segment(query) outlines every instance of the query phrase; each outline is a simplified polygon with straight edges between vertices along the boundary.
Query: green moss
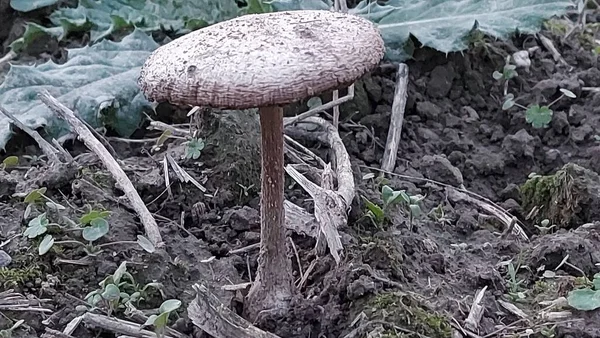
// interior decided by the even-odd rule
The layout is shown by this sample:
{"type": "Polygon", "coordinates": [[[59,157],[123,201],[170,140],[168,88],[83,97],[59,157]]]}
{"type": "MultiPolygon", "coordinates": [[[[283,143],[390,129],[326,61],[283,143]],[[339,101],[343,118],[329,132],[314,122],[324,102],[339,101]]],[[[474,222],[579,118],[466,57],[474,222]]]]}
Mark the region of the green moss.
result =
{"type": "Polygon", "coordinates": [[[15,268],[0,268],[0,284],[5,288],[10,288],[20,286],[28,282],[33,281],[37,278],[39,278],[42,276],[42,272],[39,266],[34,263],[32,263],[26,266],[15,268]]]}
{"type": "Polygon", "coordinates": [[[580,167],[573,164],[568,164],[552,175],[543,176],[536,175],[529,179],[522,185],[520,190],[524,209],[528,213],[532,212],[533,220],[538,223],[545,219],[549,219],[553,225],[564,226],[571,223],[576,213],[576,210],[579,203],[579,192],[580,188],[573,177],[581,175],[580,167]]]}
{"type": "Polygon", "coordinates": [[[396,327],[386,327],[382,337],[412,337],[412,332],[434,338],[440,338],[451,337],[451,327],[446,317],[428,308],[418,301],[412,296],[399,292],[385,292],[372,297],[367,303],[364,311],[370,320],[381,320],[389,323],[396,327]]]}
{"type": "Polygon", "coordinates": [[[256,194],[260,188],[260,176],[261,172],[260,161],[260,126],[256,112],[252,111],[223,111],[212,115],[208,122],[210,131],[207,137],[207,148],[204,152],[210,152],[210,159],[206,156],[202,157],[214,165],[214,172],[213,179],[225,178],[227,182],[231,182],[235,186],[229,187],[243,193],[256,194]]]}

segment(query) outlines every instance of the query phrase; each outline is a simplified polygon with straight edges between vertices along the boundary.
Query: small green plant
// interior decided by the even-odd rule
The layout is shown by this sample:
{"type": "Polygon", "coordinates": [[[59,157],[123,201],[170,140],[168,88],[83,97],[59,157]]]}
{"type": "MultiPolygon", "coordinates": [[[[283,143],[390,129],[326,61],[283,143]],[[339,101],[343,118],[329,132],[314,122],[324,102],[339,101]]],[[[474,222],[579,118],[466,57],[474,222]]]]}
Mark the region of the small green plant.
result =
{"type": "Polygon", "coordinates": [[[422,211],[421,210],[420,203],[425,197],[421,195],[410,196],[405,190],[396,191],[387,185],[383,185],[381,191],[381,198],[383,202],[382,207],[372,202],[365,197],[362,197],[368,209],[365,215],[367,217],[372,221],[375,226],[380,227],[389,221],[389,209],[395,205],[400,204],[404,207],[404,211],[408,213],[409,217],[409,228],[412,230],[413,220],[421,215],[422,211]]]}
{"type": "Polygon", "coordinates": [[[36,238],[45,234],[38,246],[38,255],[45,255],[54,245],[67,244],[72,244],[82,246],[87,255],[93,256],[101,252],[103,247],[112,245],[136,244],[146,251],[151,253],[155,251],[155,247],[145,236],[137,235],[137,241],[117,241],[96,245],[94,242],[107,235],[110,229],[109,223],[107,219],[110,215],[110,211],[91,209],[79,218],[79,223],[74,222],[64,215],[60,213],[65,207],[55,202],[45,195],[46,188],[38,188],[26,194],[16,194],[24,198],[24,202],[28,204],[25,213],[27,219],[33,211],[42,207],[45,211],[40,214],[29,221],[23,235],[31,239],[36,238]],[[60,241],[56,241],[53,235],[47,232],[52,229],[54,233],[64,231],[80,231],[82,237],[85,242],[71,239],[60,241]],[[50,222],[48,212],[54,211],[58,214],[57,218],[68,224],[64,227],[57,222],[50,222]]]}
{"type": "Polygon", "coordinates": [[[554,224],[549,224],[551,223],[550,220],[546,219],[545,219],[540,222],[540,225],[534,225],[540,232],[541,236],[542,235],[548,234],[547,233],[558,225],[554,224]]]}
{"type": "Polygon", "coordinates": [[[2,170],[6,170],[8,168],[14,167],[18,165],[19,163],[19,158],[16,156],[9,156],[5,158],[0,165],[0,169],[2,170]]]}
{"type": "Polygon", "coordinates": [[[149,317],[142,327],[153,325],[155,329],[154,333],[155,332],[158,338],[164,337],[164,331],[167,326],[170,314],[174,312],[181,307],[181,301],[176,299],[170,299],[163,302],[160,307],[158,315],[154,314],[149,317]]]}
{"type": "Polygon", "coordinates": [[[23,321],[22,319],[18,321],[9,328],[7,329],[0,330],[0,338],[12,338],[13,336],[14,331],[24,323],[24,319],[23,321]]]}
{"type": "Polygon", "coordinates": [[[526,296],[522,289],[521,285],[526,281],[518,279],[517,275],[517,271],[521,269],[520,263],[515,266],[511,260],[507,265],[507,273],[508,293],[508,297],[514,302],[518,302],[524,300],[526,296]]]}
{"type": "Polygon", "coordinates": [[[510,64],[511,57],[507,55],[505,63],[501,72],[499,71],[493,71],[492,77],[496,80],[502,82],[503,86],[503,94],[505,98],[503,105],[503,109],[505,109],[504,107],[510,103],[506,103],[510,101],[515,97],[509,97],[508,90],[509,81],[514,78],[518,77],[519,74],[516,70],[516,65],[510,64]]]}
{"type": "Polygon", "coordinates": [[[205,146],[205,143],[203,139],[199,138],[193,138],[190,140],[183,143],[186,145],[185,156],[186,159],[197,159],[200,157],[201,153],[205,146]]]}
{"type": "Polygon", "coordinates": [[[524,110],[525,112],[526,121],[531,124],[535,128],[546,128],[552,120],[553,112],[550,107],[565,97],[572,98],[576,98],[576,95],[567,89],[561,88],[561,96],[556,99],[547,105],[534,104],[526,107],[516,102],[513,94],[507,94],[502,108],[503,110],[507,110],[515,106],[524,110]]]}
{"type": "Polygon", "coordinates": [[[568,295],[567,300],[569,305],[574,308],[581,311],[592,311],[600,308],[600,273],[595,273],[592,283],[586,283],[587,285],[583,288],[572,290],[568,295]]]}
{"type": "Polygon", "coordinates": [[[164,299],[162,283],[150,283],[143,285],[139,284],[131,274],[127,270],[127,262],[122,262],[112,275],[108,276],[99,283],[100,288],[87,294],[84,299],[93,307],[101,306],[111,313],[128,308],[128,303],[137,306],[142,301],[150,298],[152,289],[158,291],[164,299]]]}

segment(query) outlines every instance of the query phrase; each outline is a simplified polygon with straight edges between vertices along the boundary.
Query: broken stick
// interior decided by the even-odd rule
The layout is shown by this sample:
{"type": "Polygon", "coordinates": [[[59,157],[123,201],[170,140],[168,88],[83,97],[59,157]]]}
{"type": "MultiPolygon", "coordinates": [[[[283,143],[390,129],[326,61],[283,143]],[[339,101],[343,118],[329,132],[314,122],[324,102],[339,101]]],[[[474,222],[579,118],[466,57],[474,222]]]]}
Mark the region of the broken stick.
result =
{"type": "Polygon", "coordinates": [[[232,311],[219,301],[220,300],[203,285],[196,284],[192,287],[197,293],[196,297],[189,305],[187,309],[190,320],[198,327],[211,336],[217,338],[228,338],[232,337],[241,338],[279,338],[277,335],[261,330],[232,311]]]}
{"type": "Polygon", "coordinates": [[[122,190],[136,212],[145,228],[145,233],[157,249],[164,246],[157,223],[149,211],[131,182],[125,173],[108,151],[94,136],[90,130],[76,117],[74,112],[62,104],[47,91],[43,90],[39,95],[41,100],[53,111],[61,118],[65,120],[79,136],[86,146],[97,155],[109,171],[113,176],[116,182],[116,186],[122,190]]]}
{"type": "Polygon", "coordinates": [[[396,85],[389,128],[386,145],[382,161],[381,168],[383,170],[393,172],[396,163],[398,148],[401,138],[401,134],[407,98],[408,72],[407,64],[399,63],[396,78],[396,85]]]}

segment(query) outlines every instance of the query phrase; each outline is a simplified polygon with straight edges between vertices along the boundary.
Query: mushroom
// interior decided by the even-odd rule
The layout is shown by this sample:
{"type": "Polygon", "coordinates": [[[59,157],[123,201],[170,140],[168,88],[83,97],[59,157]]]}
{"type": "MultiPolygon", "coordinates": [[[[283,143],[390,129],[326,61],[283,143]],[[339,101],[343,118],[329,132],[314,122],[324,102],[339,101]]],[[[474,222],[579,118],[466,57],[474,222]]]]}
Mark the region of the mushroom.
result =
{"type": "Polygon", "coordinates": [[[249,292],[245,308],[246,316],[253,318],[262,310],[285,310],[295,290],[291,270],[291,261],[287,258],[284,224],[284,164],[283,105],[301,100],[351,84],[378,65],[384,54],[384,43],[378,29],[372,22],[354,15],[321,10],[299,10],[245,15],[195,31],[174,40],[154,51],[145,62],[141,70],[138,83],[147,99],[157,102],[227,109],[239,109],[258,108],[261,128],[261,159],[262,163],[260,212],[261,216],[261,241],[257,276],[249,292]]]}

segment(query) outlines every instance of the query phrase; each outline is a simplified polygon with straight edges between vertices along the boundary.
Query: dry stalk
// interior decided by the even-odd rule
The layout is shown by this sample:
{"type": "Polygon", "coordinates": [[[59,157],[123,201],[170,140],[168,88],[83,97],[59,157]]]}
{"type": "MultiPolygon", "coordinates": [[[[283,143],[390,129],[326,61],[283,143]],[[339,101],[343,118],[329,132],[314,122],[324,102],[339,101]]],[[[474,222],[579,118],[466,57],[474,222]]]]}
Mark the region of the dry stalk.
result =
{"type": "Polygon", "coordinates": [[[96,139],[91,131],[76,117],[75,113],[61,103],[48,92],[45,90],[40,93],[40,99],[53,111],[61,118],[67,122],[78,135],[88,148],[97,155],[112,175],[116,181],[116,186],[123,190],[132,207],[137,213],[144,226],[146,234],[151,242],[158,248],[164,246],[157,223],[137,192],[135,188],[123,170],[100,141],[96,139]]]}

